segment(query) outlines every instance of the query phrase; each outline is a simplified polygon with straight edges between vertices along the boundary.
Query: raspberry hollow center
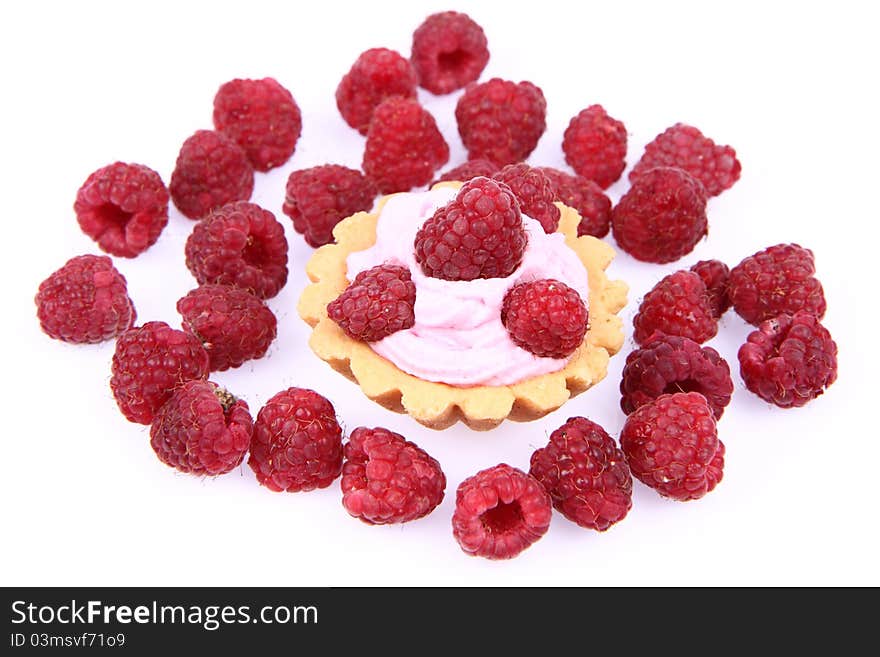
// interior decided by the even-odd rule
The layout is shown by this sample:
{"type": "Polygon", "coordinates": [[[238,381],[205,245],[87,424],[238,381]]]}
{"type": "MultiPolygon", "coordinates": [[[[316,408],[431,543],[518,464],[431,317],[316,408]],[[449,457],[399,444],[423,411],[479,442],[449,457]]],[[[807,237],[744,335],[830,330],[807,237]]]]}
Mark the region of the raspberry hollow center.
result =
{"type": "Polygon", "coordinates": [[[519,502],[515,501],[509,503],[499,502],[498,505],[484,512],[480,517],[483,526],[488,533],[497,534],[502,534],[511,530],[520,525],[523,521],[523,515],[519,502]]]}
{"type": "Polygon", "coordinates": [[[457,49],[449,52],[442,52],[438,55],[437,60],[438,67],[442,71],[456,71],[468,64],[471,59],[471,54],[461,49],[457,49]]]}
{"type": "Polygon", "coordinates": [[[266,263],[267,259],[266,251],[261,241],[257,240],[253,236],[249,236],[245,245],[242,251],[242,258],[246,264],[260,268],[266,263]]]}
{"type": "Polygon", "coordinates": [[[692,379],[685,379],[683,380],[670,382],[663,390],[663,394],[669,394],[695,392],[702,393],[704,389],[702,385],[699,382],[692,379]]]}
{"type": "Polygon", "coordinates": [[[123,210],[118,206],[112,203],[106,203],[95,209],[95,215],[103,225],[106,230],[124,230],[126,225],[131,218],[133,214],[123,210]]]}

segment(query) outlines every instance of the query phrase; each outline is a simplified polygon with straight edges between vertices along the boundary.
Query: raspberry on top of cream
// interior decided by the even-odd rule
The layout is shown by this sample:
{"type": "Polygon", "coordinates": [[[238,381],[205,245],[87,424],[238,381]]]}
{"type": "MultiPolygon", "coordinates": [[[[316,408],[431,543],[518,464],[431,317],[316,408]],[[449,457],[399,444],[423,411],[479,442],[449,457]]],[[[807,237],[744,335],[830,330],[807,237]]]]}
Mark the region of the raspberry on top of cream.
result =
{"type": "Polygon", "coordinates": [[[392,362],[400,369],[421,379],[457,386],[508,385],[562,369],[569,359],[540,358],[517,346],[511,339],[501,320],[501,308],[506,291],[518,283],[550,278],[561,281],[578,292],[588,305],[588,278],[586,270],[577,255],[565,243],[562,233],[545,234],[539,222],[523,214],[523,222],[529,241],[520,265],[509,277],[458,281],[448,281],[426,276],[415,258],[413,244],[417,230],[438,209],[453,199],[458,191],[452,188],[440,188],[431,191],[399,194],[390,197],[382,209],[377,222],[375,244],[367,249],[350,253],[346,261],[348,279],[353,280],[358,273],[384,263],[397,264],[408,268],[416,287],[415,324],[369,345],[375,352],[392,362]]]}

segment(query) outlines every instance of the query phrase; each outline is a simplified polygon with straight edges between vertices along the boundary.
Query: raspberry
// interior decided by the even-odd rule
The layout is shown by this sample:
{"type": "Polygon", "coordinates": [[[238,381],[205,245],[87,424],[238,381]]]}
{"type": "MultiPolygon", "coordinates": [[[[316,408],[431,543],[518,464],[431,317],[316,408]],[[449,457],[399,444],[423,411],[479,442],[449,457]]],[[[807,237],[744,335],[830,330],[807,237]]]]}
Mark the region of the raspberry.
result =
{"type": "Polygon", "coordinates": [[[826,302],[821,282],[814,277],[815,267],[813,252],[796,244],[778,244],[746,258],[731,270],[727,291],[735,311],[746,321],[755,325],[782,314],[793,314],[800,311],[809,312],[821,320],[826,310],[826,302]]]}
{"type": "Polygon", "coordinates": [[[168,221],[169,194],[158,173],[143,165],[117,162],[97,170],[90,175],[77,192],[74,209],[80,227],[84,233],[94,240],[103,251],[119,257],[135,257],[155,243],[168,221]]]}
{"type": "Polygon", "coordinates": [[[482,28],[466,14],[452,11],[447,11],[431,15],[414,31],[411,52],[413,66],[418,76],[420,86],[437,95],[447,94],[477,80],[488,62],[489,56],[486,37],[482,28]]]}
{"type": "Polygon", "coordinates": [[[601,105],[596,104],[588,107],[572,118],[564,134],[562,146],[566,162],[581,176],[593,181],[604,189],[619,179],[624,169],[627,150],[627,132],[623,123],[609,116],[601,105]]]}
{"type": "Polygon", "coordinates": [[[539,167],[551,183],[555,199],[576,210],[581,217],[577,232],[578,236],[589,235],[599,238],[604,237],[609,232],[611,215],[611,201],[596,183],[584,177],[570,174],[551,167],[539,167]]]}
{"type": "Polygon", "coordinates": [[[369,524],[387,524],[408,522],[426,516],[443,501],[446,479],[438,462],[415,444],[405,440],[403,436],[383,428],[358,427],[352,432],[344,449],[345,461],[343,466],[341,484],[343,495],[343,505],[349,514],[369,524]]]}
{"type": "Polygon", "coordinates": [[[447,171],[431,184],[431,187],[438,182],[445,181],[456,181],[465,182],[475,177],[481,176],[486,177],[491,177],[500,170],[495,164],[488,160],[484,159],[473,159],[467,161],[462,164],[447,171]]]}
{"type": "Polygon", "coordinates": [[[538,480],[551,497],[553,506],[571,521],[582,527],[603,531],[624,518],[632,506],[632,477],[623,453],[601,426],[583,417],[572,417],[552,433],[546,446],[535,451],[531,456],[529,473],[538,480]]]}
{"type": "Polygon", "coordinates": [[[155,414],[168,399],[176,388],[187,381],[207,379],[209,372],[209,356],[197,338],[186,332],[173,329],[164,322],[153,321],[128,330],[118,337],[112,360],[110,386],[120,410],[129,421],[144,424],[151,424],[155,414]]]}
{"type": "Polygon", "coordinates": [[[136,318],[136,311],[127,291],[126,279],[116,269],[108,256],[84,255],[72,258],[40,284],[35,300],[38,318],[43,331],[52,338],[73,343],[97,343],[114,337],[132,326],[136,318]]]}
{"type": "Polygon", "coordinates": [[[172,200],[181,213],[192,219],[199,219],[212,210],[233,201],[250,199],[254,185],[254,172],[245,152],[237,143],[223,133],[205,130],[199,130],[186,140],[181,148],[169,187],[172,200]]]}
{"type": "Polygon", "coordinates": [[[398,331],[414,326],[414,306],[416,298],[416,287],[407,268],[395,265],[385,264],[360,272],[342,294],[327,306],[328,317],[342,328],[345,333],[354,339],[367,342],[378,341],[398,331]]]}
{"type": "Polygon", "coordinates": [[[837,346],[829,332],[813,314],[801,311],[793,315],[783,314],[776,318],[767,320],[748,336],[746,343],[741,346],[738,353],[741,375],[748,389],[766,401],[783,408],[800,407],[822,394],[837,378],[837,346]]]}
{"type": "Polygon", "coordinates": [[[187,382],[175,390],[169,399],[156,413],[150,430],[151,446],[162,462],[182,472],[197,475],[217,475],[229,472],[242,463],[249,446],[253,430],[253,422],[246,403],[209,381],[196,380],[187,382]]]}
{"type": "Polygon", "coordinates": [[[614,237],[620,247],[638,260],[657,263],[672,262],[691,252],[698,241],[708,233],[705,191],[700,183],[682,170],[673,168],[656,168],[637,178],[612,211],[612,228],[614,237]]]}
{"type": "Polygon", "coordinates": [[[382,102],[376,107],[369,127],[362,165],[364,172],[372,179],[383,194],[405,191],[429,184],[436,170],[449,160],[449,148],[438,128],[432,115],[414,100],[397,97],[392,97],[382,102]]]}
{"type": "Polygon", "coordinates": [[[706,260],[698,262],[689,269],[698,275],[706,286],[709,302],[715,317],[719,318],[732,306],[728,293],[728,284],[730,271],[726,264],[718,260],[706,260]]]}
{"type": "Polygon", "coordinates": [[[416,99],[417,80],[415,71],[409,61],[393,50],[385,48],[374,48],[361,53],[347,74],[344,75],[336,91],[336,101],[338,109],[346,123],[363,135],[367,134],[369,124],[375,107],[388,97],[397,96],[416,99]]]}
{"type": "Polygon", "coordinates": [[[516,198],[507,186],[487,178],[477,177],[465,183],[452,201],[437,210],[418,230],[414,243],[416,259],[426,276],[448,280],[471,280],[479,278],[502,278],[510,275],[520,265],[527,243],[527,237],[516,198]]]}
{"type": "Polygon", "coordinates": [[[720,419],[733,394],[733,385],[728,364],[713,348],[701,346],[689,338],[659,334],[642,347],[631,352],[627,358],[620,386],[622,411],[627,414],[662,395],[680,392],[698,392],[706,398],[713,411],[715,418],[720,419]]]}
{"type": "MultiPolygon", "coordinates": [[[[249,161],[257,171],[268,171],[287,162],[294,152],[302,127],[300,110],[290,92],[272,78],[258,79],[235,79],[221,85],[214,99],[213,122],[216,129],[232,138],[245,152],[249,161]]],[[[238,199],[245,200],[249,195],[238,199]]]]}
{"type": "Polygon", "coordinates": [[[233,286],[208,284],[192,290],[177,302],[177,310],[183,316],[182,328],[197,337],[209,354],[211,371],[220,371],[238,367],[246,361],[263,357],[276,335],[276,317],[263,301],[249,292],[233,286]]]}
{"type": "Polygon", "coordinates": [[[665,277],[646,294],[633,321],[634,327],[634,339],[639,344],[644,344],[652,338],[655,332],[686,337],[698,343],[702,343],[716,335],[718,328],[718,323],[709,302],[708,294],[705,285],[698,275],[689,271],[678,271],[665,277]]]}
{"type": "Polygon", "coordinates": [[[722,480],[725,448],[717,436],[716,422],[711,408],[703,395],[694,392],[665,395],[637,409],[629,415],[622,430],[620,441],[633,475],[663,496],[682,501],[699,499],[712,490],[722,480]]]}
{"type": "Polygon", "coordinates": [[[659,135],[645,147],[645,152],[630,172],[629,179],[634,182],[648,171],[657,167],[677,167],[686,171],[701,182],[709,196],[716,196],[733,185],[740,178],[741,166],[732,147],[716,145],[711,139],[705,137],[696,127],[678,123],[659,135]]]}
{"type": "Polygon", "coordinates": [[[338,165],[329,164],[291,172],[287,182],[283,212],[292,219],[295,230],[304,235],[305,240],[311,247],[318,247],[334,241],[332,231],[339,221],[357,212],[370,210],[377,193],[374,184],[359,171],[338,165]]]}
{"type": "Polygon", "coordinates": [[[514,343],[518,346],[539,357],[564,358],[570,355],[581,345],[588,326],[588,311],[578,292],[555,279],[545,279],[514,285],[505,295],[501,311],[501,320],[514,343]]]}
{"type": "Polygon", "coordinates": [[[549,527],[552,512],[550,497],[535,478],[505,463],[481,471],[461,483],[457,490],[455,511],[452,519],[453,533],[461,548],[468,554],[493,559],[508,559],[516,556],[544,535],[549,527]]]}
{"type": "Polygon", "coordinates": [[[496,78],[487,82],[470,86],[457,102],[455,113],[459,132],[470,159],[481,158],[488,159],[501,166],[522,161],[533,151],[546,127],[546,103],[541,89],[529,82],[516,83],[496,78]]]}
{"type": "Polygon", "coordinates": [[[343,460],[342,431],[336,419],[334,407],[326,398],[311,390],[292,387],[273,396],[259,412],[255,424],[248,464],[255,473],[259,483],[276,492],[291,492],[308,491],[329,486],[340,474],[343,460]]]}
{"type": "Polygon", "coordinates": [[[559,208],[554,204],[555,196],[550,180],[540,169],[532,167],[524,163],[504,166],[493,178],[508,185],[519,203],[521,211],[530,217],[540,222],[546,233],[552,233],[557,230],[560,217],[559,208]]]}
{"type": "Polygon", "coordinates": [[[288,274],[287,261],[288,246],[283,228],[271,212],[249,202],[234,202],[216,209],[196,225],[186,243],[185,250],[187,266],[200,284],[212,283],[234,285],[251,292],[261,298],[270,298],[276,295],[286,283],[288,274]]]}

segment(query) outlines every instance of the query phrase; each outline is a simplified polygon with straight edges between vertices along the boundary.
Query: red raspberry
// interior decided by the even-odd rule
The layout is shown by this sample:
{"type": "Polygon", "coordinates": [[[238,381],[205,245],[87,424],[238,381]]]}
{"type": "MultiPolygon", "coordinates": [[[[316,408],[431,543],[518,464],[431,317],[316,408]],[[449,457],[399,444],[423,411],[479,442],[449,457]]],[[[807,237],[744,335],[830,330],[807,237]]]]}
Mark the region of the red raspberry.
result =
{"type": "Polygon", "coordinates": [[[698,275],[706,286],[710,305],[716,318],[720,318],[730,307],[731,303],[728,293],[728,284],[730,271],[726,264],[718,260],[707,260],[698,262],[689,269],[698,275]]]}
{"type": "Polygon", "coordinates": [[[461,547],[467,554],[494,559],[508,559],[516,556],[544,535],[549,527],[552,511],[550,497],[535,478],[505,463],[481,471],[461,483],[457,489],[455,510],[452,520],[454,536],[461,547]]]}
{"type": "Polygon", "coordinates": [[[499,169],[495,164],[488,160],[479,158],[466,161],[462,164],[447,171],[432,183],[431,186],[442,181],[456,181],[465,182],[475,177],[492,177],[499,169]]]}
{"type": "Polygon", "coordinates": [[[131,329],[119,336],[112,361],[110,386],[121,412],[129,421],[144,424],[151,424],[157,411],[170,398],[173,391],[186,381],[207,379],[209,372],[209,356],[197,338],[186,332],[173,329],[164,322],[154,321],[131,329]]]}
{"type": "Polygon", "coordinates": [[[416,296],[416,289],[408,269],[400,266],[385,264],[360,272],[342,294],[327,306],[328,317],[341,327],[346,334],[356,340],[373,342],[414,325],[414,307],[416,296]]]}
{"type": "Polygon", "coordinates": [[[801,311],[809,312],[821,320],[826,310],[826,302],[822,285],[815,277],[815,265],[813,252],[796,244],[778,244],[746,258],[731,271],[728,286],[728,293],[735,311],[746,321],[755,325],[784,313],[791,314],[801,311]]]}
{"type": "Polygon", "coordinates": [[[633,321],[634,327],[634,339],[639,344],[644,344],[652,338],[655,332],[686,337],[698,343],[702,343],[716,335],[718,327],[718,322],[710,305],[705,285],[698,275],[689,271],[678,271],[663,278],[645,296],[633,321]]]}
{"type": "Polygon", "coordinates": [[[741,346],[738,353],[742,377],[748,389],[766,401],[783,408],[800,407],[822,394],[837,378],[837,346],[829,332],[813,314],[801,311],[793,315],[783,314],[776,318],[767,320],[748,336],[746,343],[741,346]]]}
{"type": "Polygon", "coordinates": [[[78,190],[74,206],[74,210],[80,227],[84,233],[94,240],[103,251],[119,257],[135,257],[155,243],[168,221],[168,208],[169,194],[158,173],[143,165],[116,162],[92,173],[78,190]]]}
{"type": "Polygon", "coordinates": [[[200,129],[185,141],[180,151],[169,187],[172,200],[181,213],[191,219],[199,219],[212,210],[230,202],[250,199],[254,185],[254,172],[245,152],[237,143],[223,133],[200,129]]]}
{"type": "Polygon", "coordinates": [[[536,450],[531,457],[530,474],[538,480],[551,497],[554,507],[567,518],[581,527],[604,531],[625,517],[632,505],[632,477],[623,453],[601,426],[583,417],[572,417],[552,433],[546,447],[536,450]]]}
{"type": "Polygon", "coordinates": [[[609,232],[611,215],[611,201],[596,183],[584,177],[570,174],[551,167],[538,167],[550,181],[554,194],[555,199],[577,211],[581,217],[577,232],[578,236],[589,235],[599,238],[604,237],[609,232]]]}
{"type": "Polygon", "coordinates": [[[678,123],[659,135],[646,146],[644,154],[629,173],[629,179],[634,182],[648,171],[657,167],[675,167],[683,169],[703,184],[709,196],[716,196],[733,185],[740,178],[741,166],[732,147],[716,145],[711,139],[705,137],[696,127],[678,123]]]}
{"type": "Polygon", "coordinates": [[[249,292],[233,286],[207,284],[193,290],[177,302],[177,309],[183,319],[182,325],[184,330],[190,332],[200,340],[209,355],[211,371],[220,371],[238,367],[246,361],[263,357],[276,335],[276,317],[262,300],[249,292]]]}
{"type": "Polygon", "coordinates": [[[627,132],[623,123],[609,116],[601,105],[596,104],[588,107],[572,118],[564,134],[562,146],[566,162],[581,176],[593,181],[604,189],[619,179],[624,169],[627,150],[627,132]]]}
{"type": "MultiPolygon", "coordinates": [[[[216,129],[229,136],[243,149],[255,170],[265,172],[288,161],[294,152],[302,127],[301,112],[290,92],[272,78],[258,79],[235,79],[221,85],[214,99],[213,123],[216,129]]],[[[239,199],[245,200],[250,194],[239,199]]]]}
{"type": "Polygon", "coordinates": [[[588,325],[588,311],[578,292],[563,283],[553,279],[544,279],[515,285],[505,295],[501,311],[501,320],[514,343],[518,346],[539,357],[564,358],[572,354],[582,344],[588,325]]]}
{"type": "Polygon", "coordinates": [[[447,11],[431,15],[414,31],[411,52],[412,62],[418,76],[420,86],[437,95],[447,94],[477,80],[488,62],[489,56],[486,37],[482,28],[466,14],[452,11],[447,11]]]}
{"type": "Polygon", "coordinates": [[[348,125],[366,135],[373,112],[376,106],[389,97],[396,96],[415,99],[417,83],[416,74],[410,62],[395,51],[385,48],[374,48],[365,51],[357,59],[349,71],[342,79],[336,91],[336,102],[341,115],[348,125]]]}
{"type": "Polygon", "coordinates": [[[533,151],[546,127],[546,102],[541,89],[529,82],[516,83],[496,78],[487,82],[470,86],[457,102],[455,113],[459,132],[470,159],[485,158],[495,162],[499,167],[522,161],[533,151]]]}
{"type": "Polygon", "coordinates": [[[291,172],[287,182],[283,212],[292,219],[295,230],[304,235],[305,240],[311,247],[318,247],[334,241],[332,231],[339,221],[357,212],[370,210],[377,193],[374,184],[359,171],[338,165],[329,164],[291,172]]]}
{"type": "Polygon", "coordinates": [[[132,326],[136,318],[136,311],[127,291],[126,278],[115,269],[110,258],[105,256],[84,255],[72,258],[40,284],[35,300],[38,318],[43,331],[52,338],[73,343],[97,343],[114,337],[132,326]]]}
{"type": "Polygon", "coordinates": [[[270,298],[276,295],[286,283],[288,274],[287,261],[288,246],[282,226],[269,211],[249,202],[234,202],[216,209],[197,224],[186,242],[185,252],[187,266],[200,284],[212,283],[234,285],[251,292],[261,298],[270,298]]]}
{"type": "Polygon", "coordinates": [[[343,466],[341,484],[343,495],[343,505],[349,514],[369,524],[385,524],[409,522],[426,516],[443,501],[446,479],[438,462],[415,444],[405,440],[403,436],[383,428],[358,427],[352,432],[344,448],[345,461],[343,466]]]}
{"type": "Polygon", "coordinates": [[[717,436],[716,422],[711,408],[703,395],[695,392],[662,395],[654,401],[642,406],[629,415],[622,430],[620,441],[633,475],[663,496],[682,501],[699,499],[712,490],[722,480],[725,448],[717,436]]]}
{"type": "Polygon", "coordinates": [[[720,419],[725,408],[729,403],[734,389],[728,364],[713,348],[701,346],[689,338],[658,334],[642,347],[631,352],[627,358],[620,386],[622,411],[627,414],[662,395],[680,392],[698,392],[706,398],[716,418],[720,419]]]}
{"type": "Polygon", "coordinates": [[[259,483],[276,492],[291,492],[308,491],[329,486],[340,474],[343,460],[342,431],[337,421],[334,408],[328,400],[310,389],[290,388],[273,396],[259,412],[255,423],[248,464],[255,473],[259,483]]]}
{"type": "Polygon", "coordinates": [[[673,168],[657,168],[640,176],[612,210],[612,228],[614,237],[620,247],[638,260],[657,263],[672,262],[691,252],[695,246],[708,232],[705,191],[700,183],[682,170],[673,168]]]}
{"type": "Polygon", "coordinates": [[[162,462],[182,472],[197,475],[217,475],[229,472],[241,464],[248,449],[253,431],[253,421],[246,404],[212,382],[198,380],[187,382],[175,390],[169,399],[156,413],[150,432],[152,448],[162,462]]]}
{"type": "Polygon", "coordinates": [[[452,201],[437,210],[418,230],[414,243],[416,259],[427,276],[448,280],[471,280],[479,278],[503,278],[509,276],[520,265],[527,243],[527,237],[516,198],[507,186],[487,178],[477,177],[465,183],[452,201]]]}
{"type": "Polygon", "coordinates": [[[552,233],[557,230],[560,217],[559,208],[554,204],[555,196],[551,182],[543,172],[524,163],[520,163],[506,166],[496,173],[492,178],[509,186],[519,203],[521,211],[530,217],[540,222],[546,233],[552,233]]]}

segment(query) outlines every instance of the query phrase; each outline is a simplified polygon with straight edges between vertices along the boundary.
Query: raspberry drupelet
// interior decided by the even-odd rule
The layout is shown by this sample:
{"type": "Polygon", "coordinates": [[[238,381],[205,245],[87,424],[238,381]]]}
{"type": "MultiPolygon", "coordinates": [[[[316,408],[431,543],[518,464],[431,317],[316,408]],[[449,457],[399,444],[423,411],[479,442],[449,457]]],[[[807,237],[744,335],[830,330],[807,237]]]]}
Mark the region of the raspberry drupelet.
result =
{"type": "Polygon", "coordinates": [[[728,292],[730,271],[726,264],[718,260],[697,261],[689,270],[697,274],[703,281],[706,287],[710,305],[716,318],[720,318],[731,306],[731,302],[728,292]]]}
{"type": "Polygon", "coordinates": [[[595,182],[600,188],[605,189],[619,179],[624,169],[627,150],[627,132],[623,123],[609,116],[601,105],[591,105],[573,117],[564,133],[562,148],[565,154],[565,160],[579,175],[595,182]]]}
{"type": "Polygon", "coordinates": [[[474,178],[479,176],[491,178],[499,171],[499,167],[488,160],[479,158],[466,161],[460,165],[448,170],[441,175],[431,184],[432,186],[438,182],[445,181],[455,181],[466,182],[474,178]]]}
{"type": "Polygon", "coordinates": [[[589,314],[584,302],[576,290],[553,278],[516,284],[505,295],[501,311],[501,320],[515,344],[538,357],[565,358],[575,352],[582,343],[588,327],[589,314]]]}
{"type": "Polygon", "coordinates": [[[327,315],[351,338],[367,342],[373,342],[413,326],[415,321],[414,309],[416,298],[416,289],[408,269],[397,265],[383,264],[359,273],[351,284],[333,301],[327,307],[327,315]]]}
{"type": "Polygon", "coordinates": [[[701,278],[693,272],[681,270],[673,273],[663,278],[645,295],[633,320],[635,342],[642,345],[657,333],[687,337],[698,343],[703,343],[716,335],[718,330],[718,320],[711,305],[706,287],[701,278]]]}
{"type": "Polygon", "coordinates": [[[492,176],[496,180],[507,185],[517,199],[522,213],[540,222],[545,232],[549,234],[557,230],[560,218],[560,210],[554,203],[556,197],[550,180],[540,169],[532,167],[524,163],[520,163],[506,166],[492,176]]]}

